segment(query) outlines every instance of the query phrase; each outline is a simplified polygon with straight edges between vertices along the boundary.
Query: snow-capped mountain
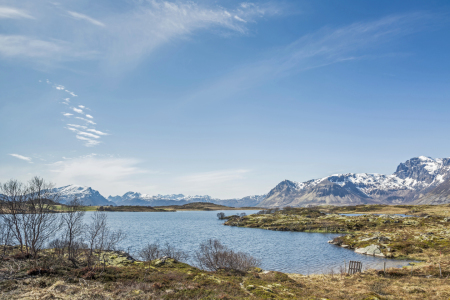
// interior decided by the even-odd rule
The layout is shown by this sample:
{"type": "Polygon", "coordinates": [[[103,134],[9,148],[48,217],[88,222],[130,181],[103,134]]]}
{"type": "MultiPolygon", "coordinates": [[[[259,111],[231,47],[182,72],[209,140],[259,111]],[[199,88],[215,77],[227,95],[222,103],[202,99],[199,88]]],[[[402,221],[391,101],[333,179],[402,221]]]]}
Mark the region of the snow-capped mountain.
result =
{"type": "MultiPolygon", "coordinates": [[[[371,203],[382,203],[389,204],[410,203],[414,201],[424,204],[433,202],[427,194],[443,184],[446,180],[450,180],[450,158],[436,159],[420,156],[400,164],[392,175],[357,173],[338,174],[304,182],[297,182],[286,180],[277,185],[258,206],[265,207],[294,206],[319,205],[323,204],[344,205],[351,205],[371,203]]],[[[440,203],[446,199],[450,203],[450,190],[436,190],[440,203]]]]}
{"type": "Polygon", "coordinates": [[[265,195],[259,196],[248,196],[243,198],[220,200],[207,195],[199,196],[200,195],[192,196],[186,196],[182,194],[160,195],[160,194],[152,196],[135,192],[128,192],[121,196],[109,196],[108,200],[115,202],[118,205],[131,205],[154,206],[182,205],[194,202],[209,202],[227,206],[238,207],[255,206],[261,202],[265,197],[265,195]]]}
{"type": "Polygon", "coordinates": [[[75,185],[70,185],[54,189],[54,192],[60,194],[60,203],[65,204],[70,201],[75,197],[82,201],[82,205],[102,206],[111,205],[115,205],[113,202],[109,201],[101,195],[98,191],[94,190],[90,187],[81,186],[75,185]]]}

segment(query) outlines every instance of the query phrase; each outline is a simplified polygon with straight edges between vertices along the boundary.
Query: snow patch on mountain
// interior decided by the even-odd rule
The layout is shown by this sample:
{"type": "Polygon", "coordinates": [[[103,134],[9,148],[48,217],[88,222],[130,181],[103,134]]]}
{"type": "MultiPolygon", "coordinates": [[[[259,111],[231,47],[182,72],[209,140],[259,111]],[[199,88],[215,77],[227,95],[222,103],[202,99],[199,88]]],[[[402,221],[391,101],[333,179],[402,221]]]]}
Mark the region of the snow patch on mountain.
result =
{"type": "Polygon", "coordinates": [[[83,205],[101,206],[110,205],[114,205],[114,203],[108,200],[101,195],[98,191],[94,190],[90,187],[75,185],[69,185],[62,187],[53,189],[54,193],[58,193],[60,202],[63,204],[67,204],[67,203],[75,198],[75,197],[81,201],[83,205]]]}

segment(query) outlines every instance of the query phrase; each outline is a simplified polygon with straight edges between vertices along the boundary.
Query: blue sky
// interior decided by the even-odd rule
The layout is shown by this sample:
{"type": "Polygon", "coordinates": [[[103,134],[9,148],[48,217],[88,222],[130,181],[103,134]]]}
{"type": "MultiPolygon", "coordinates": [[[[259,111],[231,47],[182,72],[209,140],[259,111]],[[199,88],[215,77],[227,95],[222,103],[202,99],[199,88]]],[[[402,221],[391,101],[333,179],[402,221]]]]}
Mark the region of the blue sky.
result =
{"type": "Polygon", "coordinates": [[[208,194],[214,197],[227,198],[266,193],[283,179],[302,181],[338,173],[359,172],[391,174],[399,163],[415,156],[449,157],[450,141],[447,137],[450,107],[450,3],[446,1],[164,1],[131,0],[101,1],[14,1],[2,0],[0,7],[0,183],[12,178],[26,180],[35,175],[42,176],[59,186],[73,184],[92,186],[106,196],[120,194],[131,190],[149,194],[208,194]]]}

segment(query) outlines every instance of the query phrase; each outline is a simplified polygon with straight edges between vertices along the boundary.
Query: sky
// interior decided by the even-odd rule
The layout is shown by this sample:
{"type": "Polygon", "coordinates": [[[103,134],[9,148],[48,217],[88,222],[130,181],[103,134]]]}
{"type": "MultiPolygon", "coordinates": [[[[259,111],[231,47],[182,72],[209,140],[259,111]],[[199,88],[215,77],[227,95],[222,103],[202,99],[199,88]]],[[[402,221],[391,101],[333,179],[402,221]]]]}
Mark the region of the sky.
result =
{"type": "Polygon", "coordinates": [[[240,1],[78,0],[0,0],[0,183],[15,178],[25,182],[33,176],[40,176],[58,186],[73,184],[89,186],[106,196],[133,191],[152,195],[163,194],[207,195],[223,199],[265,194],[283,180],[304,181],[333,174],[354,172],[392,174],[399,163],[420,155],[437,158],[450,157],[450,141],[448,137],[450,102],[450,3],[446,1],[338,1],[328,0],[262,1],[244,2],[240,1]]]}

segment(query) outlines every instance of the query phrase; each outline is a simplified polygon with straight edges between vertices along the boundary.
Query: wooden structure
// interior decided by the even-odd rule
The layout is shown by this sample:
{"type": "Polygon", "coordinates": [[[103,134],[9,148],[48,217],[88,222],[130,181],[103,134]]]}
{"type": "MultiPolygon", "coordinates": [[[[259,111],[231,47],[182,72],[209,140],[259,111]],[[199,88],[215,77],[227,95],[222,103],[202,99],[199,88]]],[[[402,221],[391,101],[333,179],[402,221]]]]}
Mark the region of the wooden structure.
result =
{"type": "Polygon", "coordinates": [[[362,268],[362,263],[358,261],[350,261],[349,264],[348,274],[351,275],[355,274],[356,273],[361,272],[362,268]]]}

